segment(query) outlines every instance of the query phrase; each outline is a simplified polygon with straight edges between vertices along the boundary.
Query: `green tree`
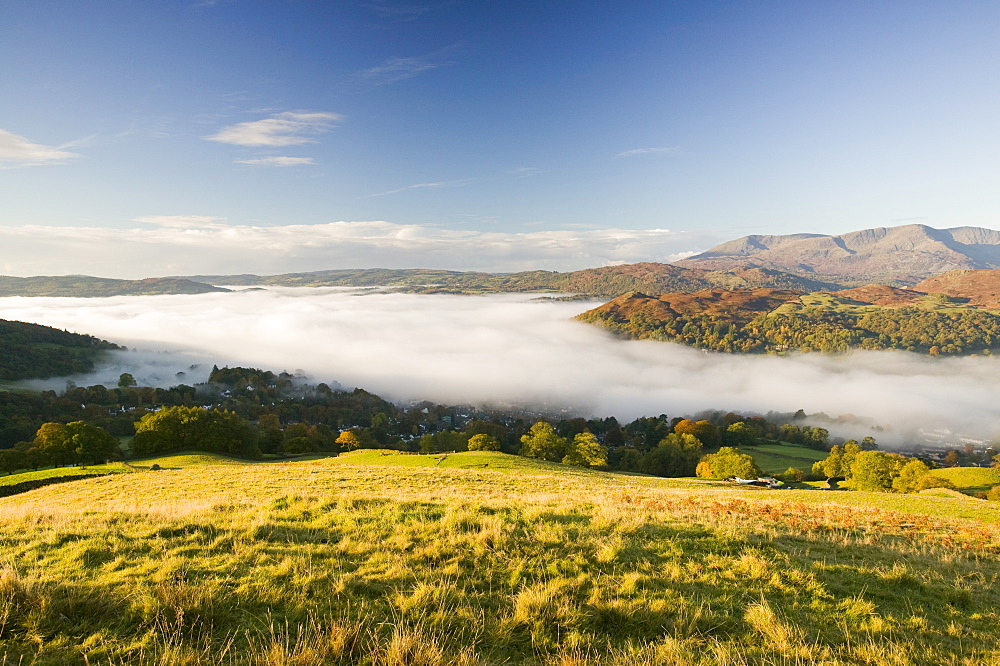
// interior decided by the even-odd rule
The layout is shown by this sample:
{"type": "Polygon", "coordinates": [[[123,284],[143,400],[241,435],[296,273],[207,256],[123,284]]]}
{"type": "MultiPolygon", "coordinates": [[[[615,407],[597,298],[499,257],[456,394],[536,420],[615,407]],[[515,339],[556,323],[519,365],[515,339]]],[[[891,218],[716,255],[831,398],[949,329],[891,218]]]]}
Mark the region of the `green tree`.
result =
{"type": "Polygon", "coordinates": [[[919,492],[923,490],[934,488],[941,488],[957,490],[957,486],[951,481],[942,477],[938,477],[929,472],[919,479],[914,487],[914,492],[919,492]]]}
{"type": "Polygon", "coordinates": [[[180,449],[191,449],[218,452],[244,456],[257,454],[257,432],[248,421],[232,412],[197,407],[175,406],[147,414],[135,423],[136,434],[132,441],[132,451],[136,454],[151,454],[180,449]]]}
{"type": "Polygon", "coordinates": [[[137,386],[137,382],[132,374],[127,372],[121,374],[118,381],[117,386],[123,389],[137,386]]]}
{"type": "Polygon", "coordinates": [[[843,453],[841,463],[841,472],[840,476],[850,479],[853,473],[853,465],[857,456],[863,450],[856,440],[847,440],[843,446],[843,453]]]}
{"type": "Polygon", "coordinates": [[[313,443],[307,436],[298,436],[296,437],[292,437],[284,441],[282,447],[284,452],[290,454],[297,454],[308,453],[314,451],[313,443]]]}
{"type": "Polygon", "coordinates": [[[906,458],[898,454],[876,451],[863,451],[857,455],[853,465],[852,486],[855,490],[878,492],[887,492],[892,489],[893,479],[906,463],[906,458]]]}
{"type": "Polygon", "coordinates": [[[277,453],[284,450],[284,435],[281,429],[280,419],[276,414],[270,413],[266,413],[259,416],[257,426],[260,432],[260,437],[259,444],[263,453],[277,453]]]}
{"type": "Polygon", "coordinates": [[[500,451],[500,443],[496,438],[489,435],[480,433],[470,437],[467,444],[468,451],[500,451]]]}
{"type": "Polygon", "coordinates": [[[435,433],[424,434],[419,443],[420,451],[424,453],[465,451],[467,447],[467,437],[463,433],[454,431],[443,431],[435,433]]]}
{"type": "Polygon", "coordinates": [[[544,421],[539,421],[530,428],[529,433],[521,437],[522,445],[520,455],[528,457],[541,459],[556,462],[560,461],[565,454],[567,440],[556,433],[552,425],[544,421]]]}
{"type": "Polygon", "coordinates": [[[77,463],[84,464],[88,462],[99,464],[106,461],[117,453],[119,448],[118,440],[101,427],[90,425],[82,421],[77,421],[66,424],[66,431],[69,437],[68,446],[72,449],[77,463]]]}
{"type": "Polygon", "coordinates": [[[0,470],[8,475],[20,469],[27,467],[25,456],[23,451],[15,448],[9,449],[0,449],[0,470]]]}
{"type": "Polygon", "coordinates": [[[891,484],[894,491],[901,493],[911,493],[916,491],[917,486],[921,479],[929,473],[930,469],[924,462],[916,459],[910,459],[899,471],[899,475],[894,478],[891,484]]]}
{"type": "Polygon", "coordinates": [[[756,443],[756,436],[752,428],[744,422],[735,422],[728,426],[724,435],[724,440],[727,445],[738,448],[742,446],[749,446],[756,443]]]}
{"type": "Polygon", "coordinates": [[[702,453],[702,443],[695,437],[689,434],[683,434],[671,433],[661,440],[657,447],[649,451],[640,461],[638,465],[638,471],[649,474],[666,477],[692,476],[695,472],[697,463],[702,453]]]}
{"type": "Polygon", "coordinates": [[[843,465],[843,453],[841,447],[835,444],[831,449],[826,459],[822,463],[822,473],[828,479],[836,478],[845,476],[845,471],[843,465]]]}
{"type": "Polygon", "coordinates": [[[625,471],[638,471],[643,456],[639,450],[631,446],[622,446],[612,451],[615,458],[613,466],[614,469],[625,471]]]}
{"type": "Polygon", "coordinates": [[[734,477],[745,478],[756,478],[761,475],[761,471],[751,456],[743,453],[732,447],[722,447],[717,453],[704,455],[698,466],[698,475],[707,478],[725,479],[734,477]]]}
{"type": "Polygon", "coordinates": [[[70,435],[65,425],[60,423],[49,422],[41,425],[35,435],[33,443],[42,459],[47,463],[56,466],[66,465],[73,460],[74,454],[70,444],[70,435]]]}
{"type": "Polygon", "coordinates": [[[576,434],[571,442],[567,444],[565,456],[561,459],[563,463],[583,467],[603,467],[607,466],[608,454],[607,448],[600,444],[595,435],[586,431],[576,434]]]}

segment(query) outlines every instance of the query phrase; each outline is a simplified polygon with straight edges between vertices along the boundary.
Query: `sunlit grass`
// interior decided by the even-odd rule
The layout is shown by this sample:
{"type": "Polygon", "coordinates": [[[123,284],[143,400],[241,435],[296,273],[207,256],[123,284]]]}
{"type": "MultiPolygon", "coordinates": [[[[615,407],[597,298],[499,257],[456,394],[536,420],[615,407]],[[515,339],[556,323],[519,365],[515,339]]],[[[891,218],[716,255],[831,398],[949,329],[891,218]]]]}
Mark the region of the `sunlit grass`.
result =
{"type": "Polygon", "coordinates": [[[954,467],[932,470],[932,474],[937,477],[949,480],[960,490],[970,493],[987,491],[996,485],[1000,485],[1000,469],[971,467],[954,467]]]}
{"type": "Polygon", "coordinates": [[[783,442],[767,442],[747,447],[743,450],[752,456],[757,464],[763,471],[776,474],[784,472],[790,467],[796,467],[808,473],[813,463],[823,459],[827,456],[827,452],[783,442]]]}
{"type": "Polygon", "coordinates": [[[7,663],[60,664],[629,664],[997,664],[999,520],[943,518],[957,499],[804,491],[748,491],[721,484],[589,472],[492,453],[456,454],[445,459],[365,452],[324,460],[254,464],[205,464],[208,458],[157,458],[162,469],[56,485],[0,501],[0,653],[7,663]]]}
{"type": "Polygon", "coordinates": [[[98,465],[58,467],[19,472],[12,474],[0,476],[0,486],[14,485],[25,482],[49,479],[58,477],[79,476],[89,476],[99,474],[117,473],[130,471],[126,465],[119,463],[110,463],[98,465]]]}

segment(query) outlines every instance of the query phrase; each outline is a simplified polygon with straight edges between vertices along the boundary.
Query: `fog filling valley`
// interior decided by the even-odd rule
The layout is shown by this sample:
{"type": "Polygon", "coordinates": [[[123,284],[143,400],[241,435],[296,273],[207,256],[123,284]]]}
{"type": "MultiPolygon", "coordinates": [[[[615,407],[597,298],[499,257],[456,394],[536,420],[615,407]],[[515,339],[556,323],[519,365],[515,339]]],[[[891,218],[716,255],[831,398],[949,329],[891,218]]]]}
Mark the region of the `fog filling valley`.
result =
{"type": "MultiPolygon", "coordinates": [[[[312,380],[361,387],[393,401],[429,400],[447,404],[511,404],[571,410],[585,416],[615,416],[622,422],[646,415],[684,416],[708,409],[753,413],[805,411],[836,416],[850,414],[891,428],[875,438],[884,443],[904,442],[919,428],[941,428],[989,438],[995,434],[1000,415],[1000,359],[992,357],[930,358],[903,352],[859,352],[847,355],[742,356],[704,352],[672,343],[618,340],[599,328],[571,319],[595,303],[537,300],[535,295],[458,296],[375,293],[323,288],[275,288],[199,295],[97,298],[0,298],[0,318],[37,323],[104,338],[135,350],[115,353],[111,362],[90,376],[70,378],[79,385],[115,384],[120,372],[132,372],[142,385],[167,386],[205,381],[212,364],[252,366],[275,371],[304,371],[312,380]]],[[[844,436],[863,436],[869,431],[860,425],[844,429],[844,436]]],[[[48,383],[48,387],[65,388],[64,379],[48,383]]]]}

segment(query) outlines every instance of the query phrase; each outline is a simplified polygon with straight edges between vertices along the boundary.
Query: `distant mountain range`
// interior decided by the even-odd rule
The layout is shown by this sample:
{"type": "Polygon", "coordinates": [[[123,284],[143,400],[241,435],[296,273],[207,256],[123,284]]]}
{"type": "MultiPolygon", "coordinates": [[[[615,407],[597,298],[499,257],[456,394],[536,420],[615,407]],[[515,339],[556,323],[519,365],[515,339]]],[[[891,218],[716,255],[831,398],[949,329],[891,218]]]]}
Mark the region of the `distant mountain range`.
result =
{"type": "Polygon", "coordinates": [[[252,274],[199,276],[124,280],[78,276],[17,278],[0,276],[0,296],[41,296],[98,297],[122,295],[190,294],[231,291],[226,287],[332,287],[385,288],[399,292],[429,294],[471,294],[528,292],[571,294],[578,298],[611,298],[630,291],[661,293],[672,291],[694,291],[711,288],[751,288],[770,287],[807,290],[833,289],[842,286],[784,272],[758,268],[740,268],[730,271],[692,269],[661,263],[639,263],[581,270],[572,272],[532,271],[506,274],[425,269],[349,269],[262,276],[252,274]]]}
{"type": "Polygon", "coordinates": [[[125,280],[74,275],[70,276],[48,276],[20,277],[0,276],[0,296],[100,297],[128,295],[190,294],[229,291],[222,288],[181,278],[151,278],[140,280],[125,280]]]}
{"type": "Polygon", "coordinates": [[[232,286],[386,287],[410,293],[448,293],[459,294],[533,292],[575,294],[585,297],[611,298],[630,291],[661,293],[669,291],[693,291],[709,288],[750,288],[769,287],[810,290],[836,288],[842,285],[768,269],[756,268],[738,268],[734,270],[709,270],[685,268],[669,264],[645,262],[580,270],[571,272],[529,271],[508,274],[417,269],[353,269],[297,273],[268,276],[246,275],[214,276],[190,276],[191,280],[202,283],[232,286]]]}
{"type": "Polygon", "coordinates": [[[873,282],[885,282],[910,286],[923,279],[948,271],[964,269],[1000,269],[1000,232],[979,227],[961,227],[939,230],[921,224],[869,229],[835,236],[814,234],[770,235],[752,235],[724,243],[698,255],[676,262],[679,266],[709,270],[728,270],[755,267],[787,272],[821,281],[855,285],[873,282]]]}
{"type": "Polygon", "coordinates": [[[647,262],[561,272],[539,270],[514,273],[467,272],[427,269],[345,269],[268,275],[208,275],[124,280],[79,276],[17,278],[0,276],[0,296],[88,296],[186,294],[226,291],[226,287],[298,286],[303,287],[381,287],[403,292],[470,294],[520,292],[575,294],[582,298],[612,298],[628,292],[655,294],[698,291],[706,289],[787,289],[803,291],[826,291],[874,283],[907,286],[948,271],[1000,269],[1000,231],[973,227],[939,230],[919,224],[871,229],[835,236],[814,234],[752,235],[724,243],[706,252],[672,264],[647,262]]]}

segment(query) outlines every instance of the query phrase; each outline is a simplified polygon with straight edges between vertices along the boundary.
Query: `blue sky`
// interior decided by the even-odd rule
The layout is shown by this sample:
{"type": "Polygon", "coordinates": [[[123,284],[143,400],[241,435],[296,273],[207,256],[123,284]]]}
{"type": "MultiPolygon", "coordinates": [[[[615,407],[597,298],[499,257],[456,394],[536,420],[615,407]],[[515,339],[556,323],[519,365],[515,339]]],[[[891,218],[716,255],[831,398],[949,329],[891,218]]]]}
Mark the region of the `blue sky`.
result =
{"type": "Polygon", "coordinates": [[[14,275],[80,273],[125,277],[220,272],[275,272],[368,266],[509,270],[538,267],[562,270],[626,261],[667,260],[749,233],[839,232],[917,222],[936,227],[1000,225],[1000,4],[994,2],[635,2],[436,2],[253,0],[130,2],[6,0],[0,8],[0,272],[14,275]]]}

